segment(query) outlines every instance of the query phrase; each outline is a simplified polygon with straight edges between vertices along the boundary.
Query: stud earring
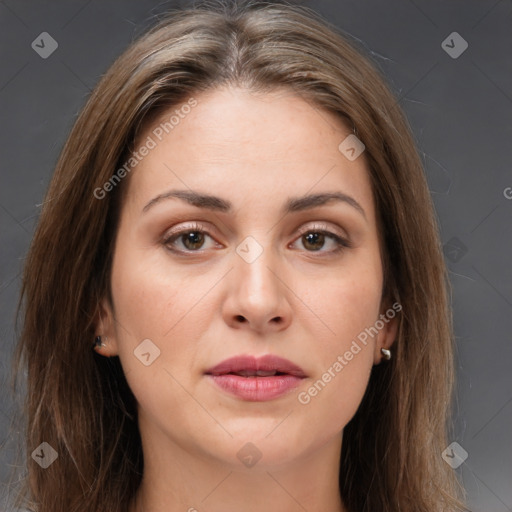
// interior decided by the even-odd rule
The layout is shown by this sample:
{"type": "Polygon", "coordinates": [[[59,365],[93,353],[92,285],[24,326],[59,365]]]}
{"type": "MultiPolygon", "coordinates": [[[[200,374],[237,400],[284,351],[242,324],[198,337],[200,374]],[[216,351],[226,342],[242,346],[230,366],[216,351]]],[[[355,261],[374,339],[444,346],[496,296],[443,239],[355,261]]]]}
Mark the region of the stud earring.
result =
{"type": "MultiPolygon", "coordinates": [[[[96,336],[94,343],[94,348],[96,348],[100,349],[107,346],[105,345],[107,344],[102,343],[102,338],[99,334],[98,336],[96,336]]],[[[105,342],[107,340],[106,336],[105,338],[105,342]]]]}
{"type": "Polygon", "coordinates": [[[383,348],[381,348],[381,353],[384,359],[388,361],[391,359],[391,351],[387,349],[383,348]]]}

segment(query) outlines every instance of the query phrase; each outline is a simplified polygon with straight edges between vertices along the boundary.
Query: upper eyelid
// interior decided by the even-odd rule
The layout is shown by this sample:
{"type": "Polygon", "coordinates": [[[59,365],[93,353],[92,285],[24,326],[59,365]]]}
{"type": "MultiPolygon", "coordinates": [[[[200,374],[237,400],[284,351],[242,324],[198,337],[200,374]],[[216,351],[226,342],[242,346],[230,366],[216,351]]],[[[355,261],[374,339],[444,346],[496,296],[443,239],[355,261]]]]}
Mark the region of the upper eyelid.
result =
{"type": "Polygon", "coordinates": [[[181,228],[175,229],[174,227],[166,230],[163,235],[163,238],[168,238],[172,236],[180,234],[189,232],[198,231],[205,232],[209,234],[210,230],[206,226],[200,222],[194,222],[194,221],[189,224],[179,227],[181,228]]]}
{"type": "Polygon", "coordinates": [[[327,233],[331,233],[342,238],[348,238],[348,234],[341,232],[342,230],[334,228],[330,225],[326,223],[316,221],[315,225],[307,225],[299,227],[297,231],[302,234],[312,231],[322,231],[327,233]]]}
{"type": "MultiPolygon", "coordinates": [[[[203,232],[211,236],[211,232],[216,230],[214,229],[210,229],[204,224],[198,221],[193,221],[189,225],[185,225],[175,230],[172,228],[166,231],[163,236],[165,238],[178,234],[196,231],[203,232]]],[[[324,222],[314,221],[312,225],[305,224],[296,229],[301,235],[308,232],[317,230],[319,231],[332,232],[336,235],[342,237],[347,237],[346,233],[341,233],[336,229],[324,222]]]]}

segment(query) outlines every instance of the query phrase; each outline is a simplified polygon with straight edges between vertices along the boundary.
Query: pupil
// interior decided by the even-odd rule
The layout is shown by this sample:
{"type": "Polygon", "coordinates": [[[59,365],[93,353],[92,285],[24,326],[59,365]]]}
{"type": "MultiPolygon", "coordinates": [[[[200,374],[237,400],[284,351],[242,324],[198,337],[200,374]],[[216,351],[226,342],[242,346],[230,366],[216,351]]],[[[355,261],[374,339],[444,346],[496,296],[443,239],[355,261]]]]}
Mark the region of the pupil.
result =
{"type": "Polygon", "coordinates": [[[204,241],[204,237],[202,233],[198,232],[191,232],[184,235],[183,241],[185,246],[189,249],[196,249],[200,247],[203,243],[204,241]]]}
{"type": "Polygon", "coordinates": [[[310,233],[306,235],[305,236],[306,243],[304,244],[307,248],[308,244],[312,250],[317,250],[321,249],[324,243],[324,234],[320,233],[310,233]]]}

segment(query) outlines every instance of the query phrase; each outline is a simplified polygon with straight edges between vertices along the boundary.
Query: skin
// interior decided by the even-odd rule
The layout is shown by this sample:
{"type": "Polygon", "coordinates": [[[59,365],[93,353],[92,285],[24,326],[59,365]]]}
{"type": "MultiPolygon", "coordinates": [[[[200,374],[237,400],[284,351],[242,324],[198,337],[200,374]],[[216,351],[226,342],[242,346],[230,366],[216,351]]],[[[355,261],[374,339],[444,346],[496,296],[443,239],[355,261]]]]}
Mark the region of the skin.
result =
{"type": "MultiPolygon", "coordinates": [[[[345,511],[337,489],[343,429],[360,405],[373,365],[381,363],[381,347],[389,348],[396,336],[397,320],[390,320],[306,406],[296,397],[320,378],[363,330],[374,324],[390,305],[381,303],[383,280],[375,208],[364,154],[350,162],[337,148],[350,132],[339,119],[286,90],[260,94],[236,88],[222,88],[195,95],[198,104],[136,167],[130,176],[117,234],[111,280],[113,305],[104,300],[97,329],[108,341],[99,351],[106,356],[118,355],[137,401],[145,465],[143,481],[130,512],[199,511],[345,511]],[[247,402],[222,391],[203,374],[207,369],[236,354],[276,354],[298,364],[308,376],[292,392],[268,402],[247,402]],[[144,206],[161,193],[176,189],[211,194],[233,203],[230,212],[211,211],[175,198],[156,201],[143,213],[144,206]],[[353,198],[364,209],[364,215],[346,202],[334,201],[299,212],[280,213],[288,198],[323,193],[341,192],[353,198]],[[164,235],[172,229],[195,231],[194,222],[208,232],[195,247],[179,236],[166,245],[164,235]],[[248,235],[255,239],[264,252],[249,264],[235,250],[248,235]],[[133,352],[147,338],[160,350],[160,356],[146,367],[133,352]],[[352,246],[335,253],[337,243],[329,236],[312,242],[301,232],[318,233],[318,227],[348,239],[352,246]],[[263,456],[249,469],[237,457],[237,452],[251,441],[263,456]],[[184,251],[182,255],[171,252],[170,247],[184,251]]],[[[175,106],[140,135],[139,144],[174,110],[175,106]]]]}

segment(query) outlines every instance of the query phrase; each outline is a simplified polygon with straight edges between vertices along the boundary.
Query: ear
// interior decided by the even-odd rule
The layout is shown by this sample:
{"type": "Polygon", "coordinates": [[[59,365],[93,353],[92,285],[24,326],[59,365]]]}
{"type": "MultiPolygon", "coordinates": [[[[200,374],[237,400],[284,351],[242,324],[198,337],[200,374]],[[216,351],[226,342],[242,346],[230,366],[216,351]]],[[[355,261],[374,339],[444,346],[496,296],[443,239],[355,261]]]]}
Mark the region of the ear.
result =
{"type": "Polygon", "coordinates": [[[95,331],[94,350],[99,354],[106,357],[110,357],[118,355],[118,341],[116,336],[115,319],[113,308],[108,299],[103,298],[98,307],[97,317],[95,323],[95,331]],[[101,339],[101,345],[95,343],[99,336],[101,339]]]}
{"type": "Polygon", "coordinates": [[[375,324],[379,329],[375,345],[374,362],[375,365],[380,364],[383,359],[383,355],[380,349],[385,349],[390,350],[397,336],[400,322],[400,314],[402,307],[398,301],[391,304],[387,301],[381,309],[380,315],[375,324]]]}

